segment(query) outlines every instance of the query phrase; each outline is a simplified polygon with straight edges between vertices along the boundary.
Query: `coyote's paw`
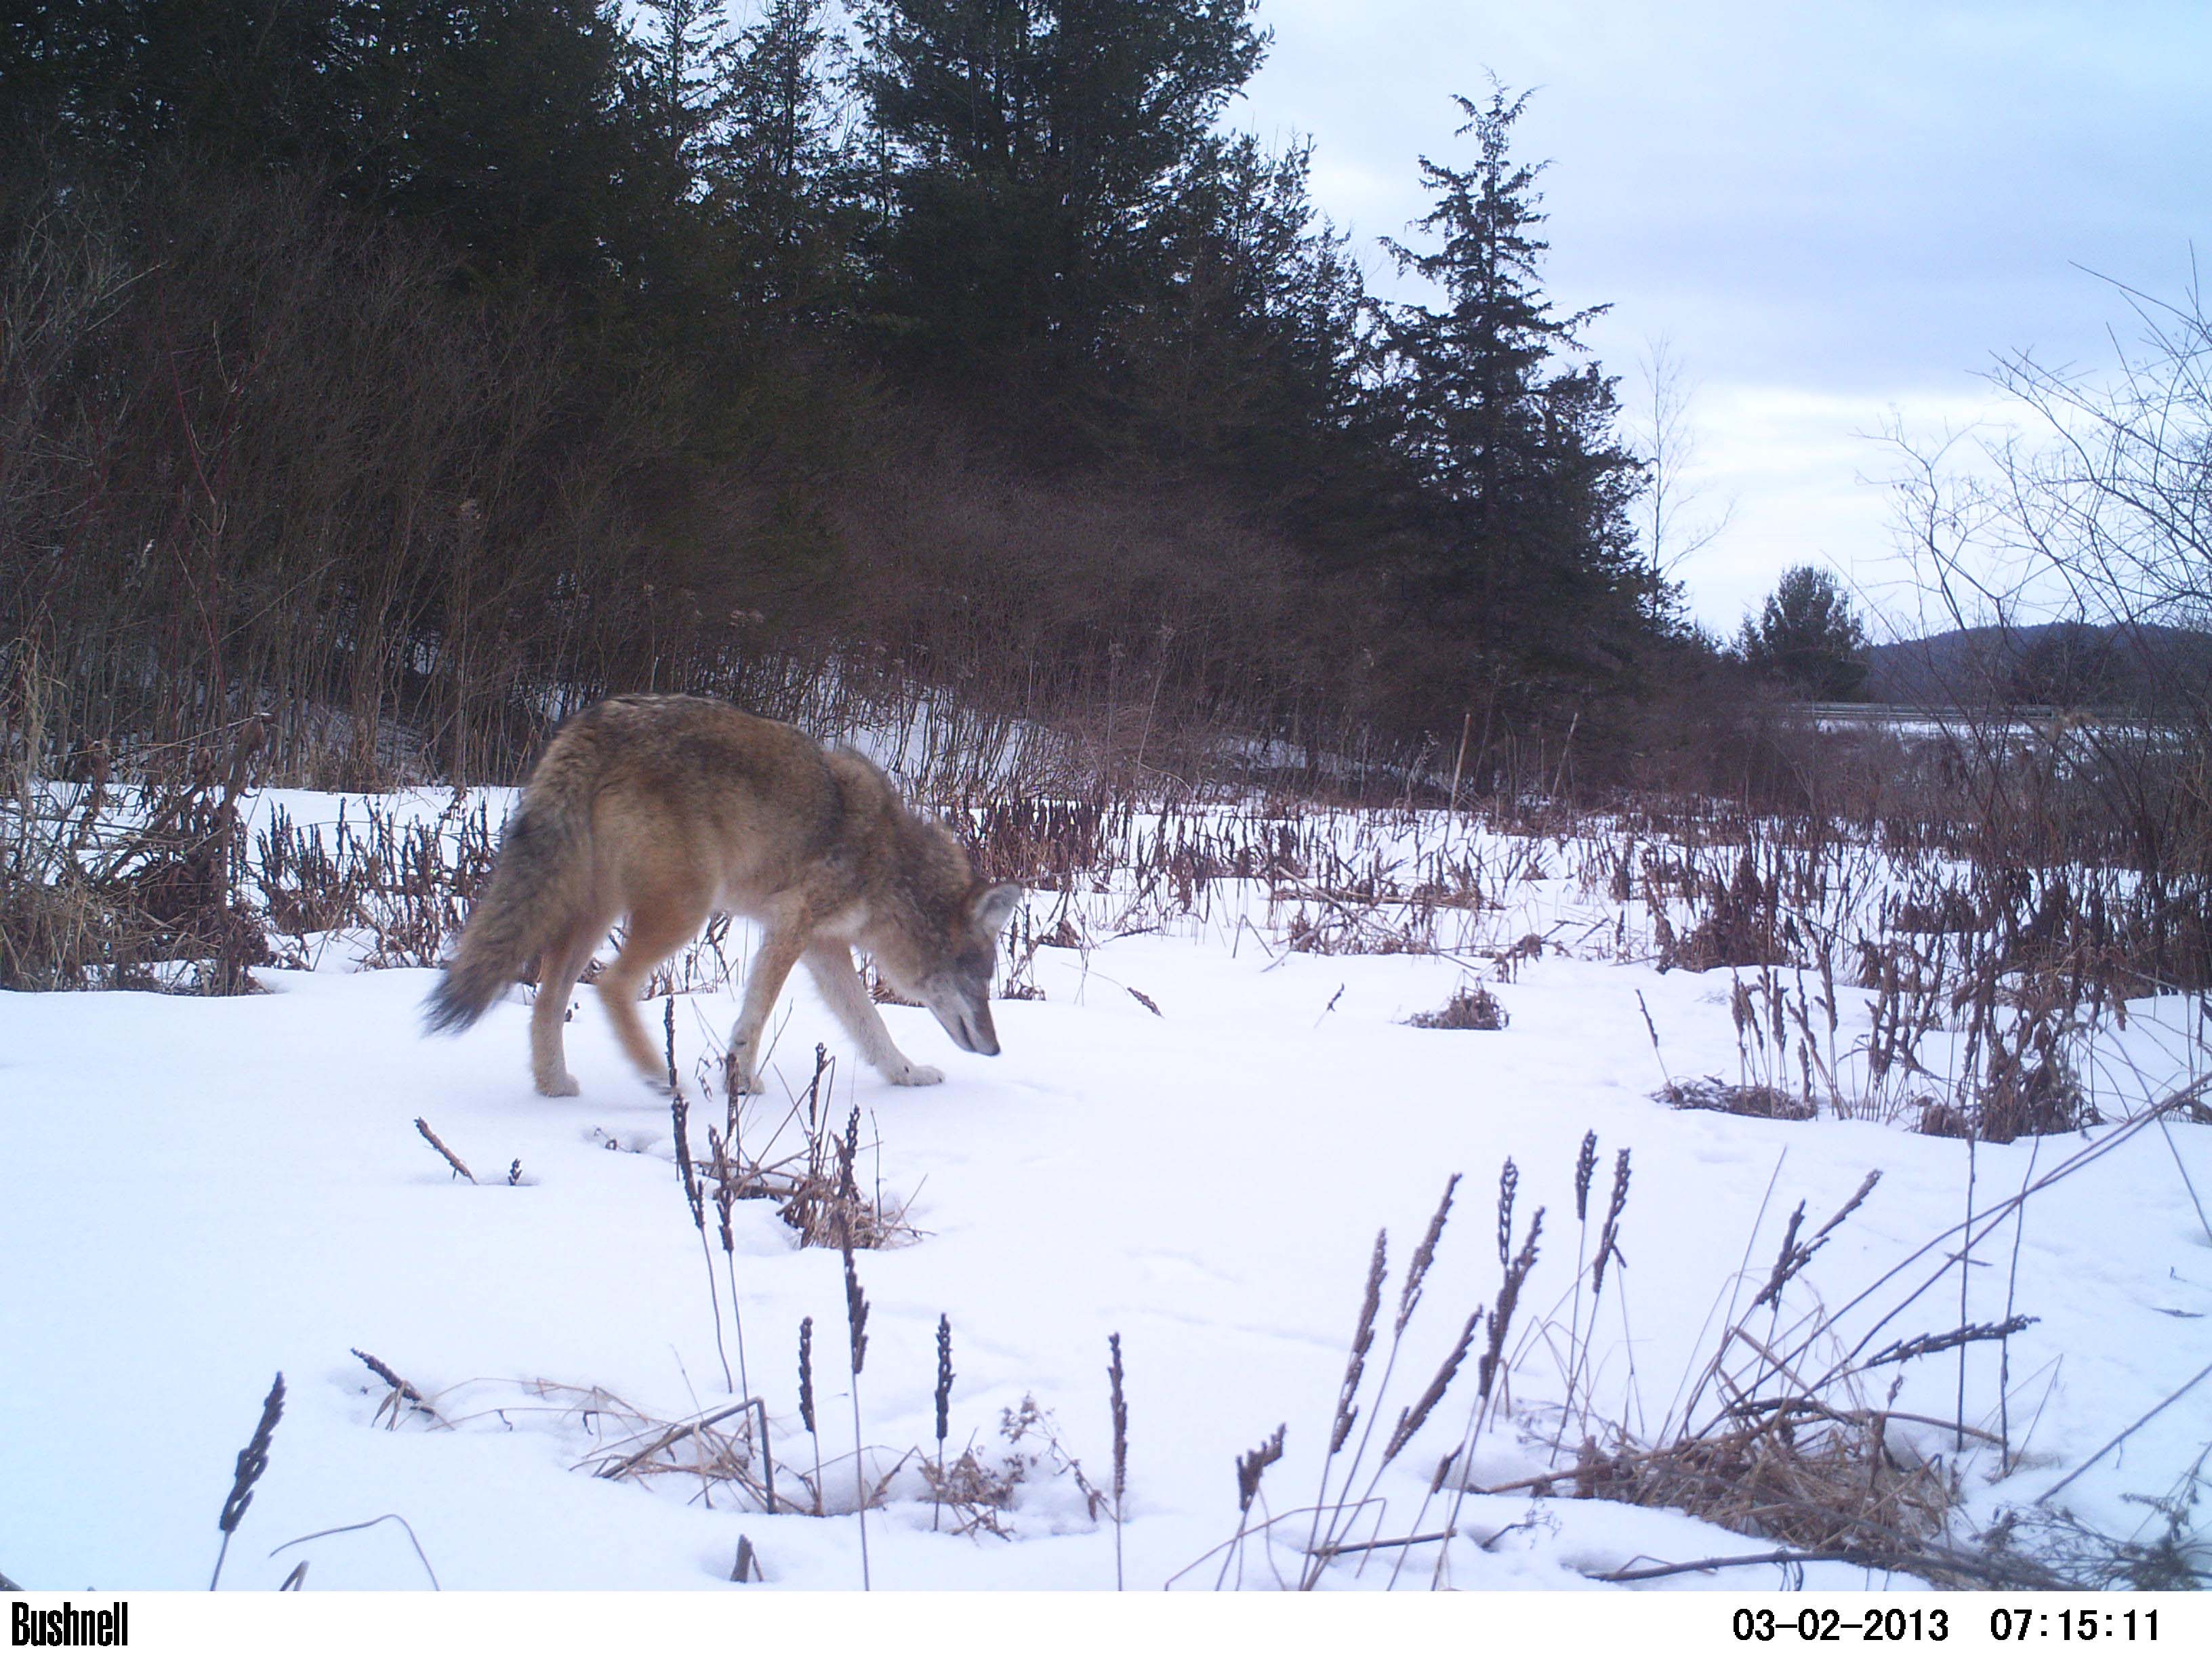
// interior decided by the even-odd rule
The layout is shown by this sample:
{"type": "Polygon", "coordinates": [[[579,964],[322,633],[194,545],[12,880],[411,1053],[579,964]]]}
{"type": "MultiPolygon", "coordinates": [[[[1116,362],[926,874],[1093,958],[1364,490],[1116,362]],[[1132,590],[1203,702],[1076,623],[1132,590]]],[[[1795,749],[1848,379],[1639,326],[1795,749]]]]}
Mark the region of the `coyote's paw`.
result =
{"type": "Polygon", "coordinates": [[[766,1094],[766,1085],[760,1078],[743,1064],[733,1052],[726,1057],[724,1066],[725,1091],[731,1097],[766,1094]]]}
{"type": "Polygon", "coordinates": [[[538,1093],[551,1097],[568,1097],[580,1095],[580,1085],[573,1075],[564,1071],[553,1079],[539,1078],[535,1080],[538,1093]]]}
{"type": "Polygon", "coordinates": [[[890,1073],[890,1080],[896,1085],[905,1086],[927,1086],[940,1084],[944,1081],[944,1073],[935,1066],[910,1063],[890,1073]]]}

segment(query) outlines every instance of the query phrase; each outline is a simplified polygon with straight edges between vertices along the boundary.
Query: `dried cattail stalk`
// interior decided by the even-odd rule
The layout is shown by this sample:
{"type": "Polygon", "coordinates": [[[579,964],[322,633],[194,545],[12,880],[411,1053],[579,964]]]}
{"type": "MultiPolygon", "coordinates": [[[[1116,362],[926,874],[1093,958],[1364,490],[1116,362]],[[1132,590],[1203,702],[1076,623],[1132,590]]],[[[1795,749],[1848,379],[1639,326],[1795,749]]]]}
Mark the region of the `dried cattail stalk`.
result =
{"type": "Polygon", "coordinates": [[[250,1505],[255,1485],[267,1468],[269,1450],[274,1430],[281,1419],[285,1396],[283,1376],[279,1371],[264,1402],[257,1425],[246,1446],[237,1455],[233,1486],[222,1509],[218,1524],[223,1538],[209,1588],[211,1591],[216,1588],[230,1540],[250,1505]]]}
{"type": "MultiPolygon", "coordinates": [[[[1660,1054],[1660,1043],[1654,1022],[1642,993],[1639,989],[1635,994],[1656,1055],[1660,1054]]],[[[1662,1073],[1666,1070],[1662,1058],[1662,1073]]]]}
{"type": "Polygon", "coordinates": [[[809,1084],[805,1103],[805,1114],[811,1139],[817,1125],[819,1103],[830,1064],[825,1044],[817,1043],[815,1053],[815,1066],[809,1084]]]}
{"type": "Polygon", "coordinates": [[[1387,1230],[1378,1231],[1370,1261],[1361,1310],[1348,1358],[1331,1435],[1329,1452],[1332,1456],[1341,1450],[1358,1413],[1356,1398],[1364,1370],[1364,1359],[1371,1346],[1387,1261],[1387,1230]]]}
{"type": "Polygon", "coordinates": [[[820,1440],[816,1415],[811,1356],[812,1317],[802,1318],[799,1342],[799,1405],[802,1424],[809,1434],[814,1449],[814,1476],[811,1486],[815,1515],[822,1515],[823,1493],[820,1440]]]}
{"type": "MultiPolygon", "coordinates": [[[[707,1127],[711,1160],[709,1170],[714,1182],[714,1201],[717,1214],[719,1242],[724,1252],[738,1355],[739,1391],[746,1396],[751,1395],[746,1360],[742,1310],[735,1277],[735,1253],[732,1213],[739,1187],[738,1172],[730,1144],[711,1122],[707,1127]]],[[[720,1346],[718,1303],[716,1308],[718,1352],[720,1346]]],[[[708,1272],[711,1293],[714,1279],[709,1260],[708,1272]]],[[[701,1229],[703,1251],[705,1237],[703,1224],[701,1229]]]]}
{"type": "Polygon", "coordinates": [[[680,1087],[672,1092],[671,1105],[675,1152],[685,1196],[696,1226],[704,1237],[705,1226],[702,1187],[690,1156],[688,1143],[688,1103],[680,1087]]]}
{"type": "Polygon", "coordinates": [[[1286,1424],[1279,1425],[1273,1435],[1249,1453],[1239,1455],[1236,1463],[1238,1487],[1240,1516],[1248,1513],[1265,1470],[1283,1456],[1286,1424]]]}
{"type": "Polygon", "coordinates": [[[2003,1340],[2039,1322],[2036,1316],[2014,1315],[2000,1322],[1965,1325],[1945,1333],[1923,1335],[1893,1343],[1865,1361],[1863,1368],[1869,1370],[1888,1364],[1902,1362],[1984,1340],[2003,1340]]]}
{"type": "Polygon", "coordinates": [[[856,1176],[857,1137],[860,1109],[856,1101],[852,1108],[844,1135],[841,1137],[832,1134],[832,1140],[837,1164],[836,1189],[839,1199],[848,1206],[857,1204],[859,1198],[856,1176]]]}
{"type": "Polygon", "coordinates": [[[862,1437],[860,1380],[864,1368],[866,1343],[866,1322],[869,1306],[858,1279],[851,1243],[849,1215],[842,1247],[848,1325],[854,1455],[855,1511],[860,1534],[864,1589],[872,1588],[866,1520],[870,1502],[866,1479],[865,1443],[862,1437]]]}
{"type": "Polygon", "coordinates": [[[1112,1440],[1113,1479],[1112,1486],[1115,1546],[1116,1590],[1124,1588],[1122,1527],[1127,1456],[1127,1419],[1124,1371],[1119,1333],[1109,1334],[1109,1400],[1113,1432],[1112,1440]]]}
{"type": "Polygon", "coordinates": [[[949,1403],[954,1373],[951,1365],[951,1335],[948,1315],[941,1313],[936,1335],[937,1364],[935,1395],[935,1435],[939,1452],[932,1481],[932,1531],[937,1530],[939,1510],[939,1488],[944,1480],[945,1447],[949,1431],[949,1403]]]}
{"type": "Polygon", "coordinates": [[[1880,1169],[1869,1170],[1852,1196],[1820,1229],[1814,1237],[1813,1243],[1815,1249],[1845,1219],[1862,1205],[1882,1177],[1883,1172],[1880,1169]]]}
{"type": "Polygon", "coordinates": [[[1800,1248],[1795,1241],[1805,1213],[1805,1206],[1801,1200],[1789,1218],[1778,1254],[1768,1281],[1750,1305],[1747,1314],[1772,1301],[1778,1305],[1779,1294],[1791,1277],[1808,1261],[1814,1250],[1811,1246],[1800,1248]]]}
{"type": "Polygon", "coordinates": [[[1386,1443],[1382,1462],[1388,1465],[1418,1431],[1443,1396],[1469,1351],[1474,1334],[1484,1316],[1480,1308],[1465,1322],[1461,1336],[1425,1390],[1412,1407],[1402,1410],[1397,1425],[1386,1443]]]}
{"type": "Polygon", "coordinates": [[[732,1211],[737,1194],[737,1173],[727,1146],[719,1131],[709,1123],[707,1131],[710,1152],[710,1169],[715,1182],[714,1200],[718,1215],[720,1243],[727,1256],[734,1255],[732,1211]]]}
{"type": "Polygon", "coordinates": [[[1451,1175],[1422,1239],[1411,1259],[1401,1292],[1400,1306],[1394,1326],[1394,1336],[1402,1334],[1418,1304],[1424,1279],[1431,1264],[1440,1236],[1448,1218],[1456,1186],[1462,1177],[1456,1172],[1451,1175]]]}
{"type": "Polygon", "coordinates": [[[1778,1306],[1778,1297],[1787,1283],[1804,1269],[1837,1227],[1861,1206],[1881,1177],[1881,1170],[1869,1171],[1852,1196],[1810,1239],[1801,1244],[1796,1241],[1806,1212],[1802,1200],[1789,1219],[1781,1249],[1767,1284],[1749,1307],[1752,1311],[1772,1301],[1778,1306]]]}
{"type": "MultiPolygon", "coordinates": [[[[705,1215],[703,1182],[690,1154],[688,1136],[689,1103],[674,1069],[672,1043],[672,997],[667,1000],[670,1050],[669,1080],[672,1134],[676,1158],[686,1200],[701,1243],[713,1316],[714,1338],[727,1389],[736,1390],[738,1384],[732,1377],[721,1328],[719,1291],[713,1269],[705,1215]]],[[[735,1304],[734,1255],[730,1255],[732,1299],[735,1304]]],[[[738,1314],[741,1357],[743,1347],[741,1313],[738,1314]]],[[[709,1125],[710,1145],[714,1133],[709,1125]]]]}

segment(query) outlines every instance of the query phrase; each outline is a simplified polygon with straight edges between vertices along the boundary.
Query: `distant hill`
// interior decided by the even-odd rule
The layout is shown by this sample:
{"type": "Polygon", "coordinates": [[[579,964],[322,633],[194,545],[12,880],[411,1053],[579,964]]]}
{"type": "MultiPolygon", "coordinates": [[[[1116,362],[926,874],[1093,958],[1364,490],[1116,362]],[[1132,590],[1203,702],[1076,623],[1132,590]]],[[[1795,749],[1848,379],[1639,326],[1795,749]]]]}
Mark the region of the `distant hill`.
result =
{"type": "Polygon", "coordinates": [[[2057,623],[2014,628],[1975,627],[1869,648],[1863,696],[1874,702],[1920,706],[2047,705],[2072,708],[2152,708],[2177,693],[2200,702],[2212,686],[2212,633],[2167,627],[2057,623]]]}

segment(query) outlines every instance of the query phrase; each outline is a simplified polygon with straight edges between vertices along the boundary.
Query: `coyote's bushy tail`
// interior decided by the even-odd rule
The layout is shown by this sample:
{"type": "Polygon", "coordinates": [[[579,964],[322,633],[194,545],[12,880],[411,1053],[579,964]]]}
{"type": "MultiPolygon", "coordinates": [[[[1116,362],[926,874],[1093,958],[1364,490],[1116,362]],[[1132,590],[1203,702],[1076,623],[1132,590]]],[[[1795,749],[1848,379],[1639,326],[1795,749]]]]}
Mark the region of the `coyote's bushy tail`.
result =
{"type": "Polygon", "coordinates": [[[589,793],[569,787],[568,769],[556,765],[540,767],[517,813],[507,823],[492,874],[467,919],[459,946],[423,1007],[426,1029],[434,1032],[457,1031],[471,1026],[518,977],[531,958],[567,937],[582,902],[590,870],[589,793]]]}

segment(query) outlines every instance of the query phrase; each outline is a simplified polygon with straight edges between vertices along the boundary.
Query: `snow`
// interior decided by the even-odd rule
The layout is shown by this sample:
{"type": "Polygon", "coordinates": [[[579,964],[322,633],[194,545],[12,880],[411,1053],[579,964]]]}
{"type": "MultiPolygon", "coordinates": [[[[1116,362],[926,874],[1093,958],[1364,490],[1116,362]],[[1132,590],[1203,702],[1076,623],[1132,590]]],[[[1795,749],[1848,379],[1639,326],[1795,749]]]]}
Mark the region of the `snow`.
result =
{"type": "MultiPolygon", "coordinates": [[[[1550,1463],[1577,1245],[1571,1175],[1586,1130],[1600,1158],[1586,1251],[1620,1149],[1633,1149],[1631,1190],[1593,1346],[1598,1412],[1653,1433],[1711,1350],[1726,1303],[1755,1294],[1800,1199],[1813,1227],[1884,1172],[1791,1293],[1837,1309],[1966,1213],[1970,1148],[1871,1121],[1784,1122],[1666,1109],[1650,1097],[1668,1077],[1736,1073],[1728,969],[1699,975],[1553,951],[1492,985],[1512,1017],[1503,1032],[1412,1030],[1480,968],[1476,937],[1573,936],[1583,902],[1557,856],[1498,911],[1451,917],[1450,955],[1310,955],[1281,949],[1287,907],[1227,884],[1196,917],[1079,894],[1088,949],[1038,948],[1035,1000],[998,1004],[999,1059],[961,1054],[922,1010],[884,1010],[902,1048],[947,1075],[935,1089],[893,1089],[868,1070],[801,980],[777,1014],[776,1091],[747,1107],[749,1146],[775,1132],[828,1044],[834,1121],[861,1109],[861,1180],[907,1203],[917,1243],[856,1255],[871,1311],[860,1410],[870,1446],[933,1456],[936,1322],[953,1328],[952,1444],[1000,1458],[1000,1414],[1033,1398],[1094,1487],[1111,1485],[1107,1336],[1121,1337],[1130,1411],[1123,1573],[1131,1588],[1212,1586],[1237,1523],[1236,1459],[1288,1425],[1253,1517],[1312,1503],[1376,1231],[1389,1229],[1390,1274],[1362,1414],[1385,1432],[1499,1281],[1495,1182],[1508,1157],[1519,1169],[1515,1245],[1544,1206],[1543,1247],[1510,1342],[1510,1408],[1479,1441],[1474,1478],[1494,1485],[1550,1463]],[[1385,1401],[1372,1398],[1407,1259],[1454,1171],[1465,1176],[1385,1401]]],[[[836,1516],[762,1515],[672,1476],[647,1486],[590,1474],[611,1432],[574,1405],[595,1388],[665,1420],[726,1402],[701,1249],[674,1167],[669,1103],[626,1069],[593,997],[582,994],[567,1039],[581,1097],[549,1102],[529,1090],[522,990],[458,1040],[419,1034],[430,969],[359,970],[340,939],[242,999],[0,993],[0,1252],[8,1331],[0,1371],[0,1571],[29,1587],[191,1588],[206,1583],[234,1459],[276,1370],[289,1401],[223,1582],[266,1589],[306,1557],[315,1589],[422,1587],[426,1567],[391,1522],[271,1553],[307,1533],[400,1515],[445,1588],[707,1588],[726,1583],[742,1534],[775,1586],[857,1589],[843,1267],[835,1250],[799,1248],[766,1201],[737,1206],[736,1268],[748,1380],[766,1399],[780,1464],[813,1471],[797,1407],[796,1333],[811,1316],[821,1445],[836,1516]],[[393,1366],[455,1426],[389,1419],[356,1347],[393,1366]],[[423,1117],[483,1183],[455,1178],[415,1130],[423,1117]]],[[[2212,1128],[2181,1123],[1972,1150],[1978,1212],[2101,1136],[2125,1139],[2028,1205],[2016,1256],[2008,1221],[1972,1252],[1966,1316],[2036,1316],[2010,1346],[2011,1428],[2029,1455],[2007,1480],[1979,1453],[1960,1466],[1971,1515],[2028,1502],[2190,1379],[2205,1360],[2212,1249],[2183,1176],[2212,1198],[2212,1128]]],[[[1048,1457],[1018,1489],[1004,1539],[937,1533],[911,1458],[867,1522],[868,1576],[877,1588],[1112,1589],[1115,1533],[1048,1457]]],[[[1464,1498],[1443,1578],[1456,1588],[1588,1589],[1592,1571],[1773,1547],[1679,1514],[1522,1492],[1464,1498]]],[[[2077,1514],[2124,1533],[2212,1438],[2212,1389],[2164,1411],[2066,1489],[2077,1514]]],[[[2100,1039],[2108,1119],[2203,1061],[2185,999],[2165,998],[2100,1039]]],[[[1399,1535],[1466,1425],[1474,1362],[1383,1479],[1358,1537],[1399,1535]]],[[[702,1089],[737,1005],[728,985],[676,1000],[695,1152],[724,1103],[702,1089]]],[[[1865,1303],[1853,1335],[1933,1277],[1881,1340],[1960,1323],[1960,1278],[1938,1253],[1865,1303]]],[[[1262,1588],[1298,1577],[1304,1516],[1248,1543],[1228,1579],[1262,1588]]],[[[1897,1411],[1954,1417],[1959,1362],[1952,1354],[1905,1367],[1897,1411]]],[[[1967,1421],[1996,1428],[1997,1345],[1966,1350],[1967,1421]]],[[[1774,1568],[1657,1579],[1649,1588],[1772,1588],[1774,1568]]],[[[1332,1567],[1326,1587],[1380,1588],[1397,1552],[1332,1567]]],[[[256,803],[331,824],[338,799],[289,791],[256,803]]],[[[1951,1434],[1899,1425],[1893,1443],[1950,1460],[1951,1434]]],[[[1862,1588],[1869,1575],[1833,1563],[1804,1569],[1809,1588],[1862,1588]]],[[[1430,1583],[1436,1547],[1410,1551],[1399,1585],[1430,1583]]],[[[445,798],[421,790],[403,810],[434,817],[445,798]]],[[[1039,933],[1062,896],[1030,896],[1039,933]]]]}

